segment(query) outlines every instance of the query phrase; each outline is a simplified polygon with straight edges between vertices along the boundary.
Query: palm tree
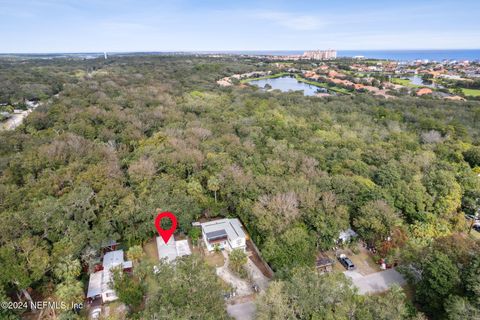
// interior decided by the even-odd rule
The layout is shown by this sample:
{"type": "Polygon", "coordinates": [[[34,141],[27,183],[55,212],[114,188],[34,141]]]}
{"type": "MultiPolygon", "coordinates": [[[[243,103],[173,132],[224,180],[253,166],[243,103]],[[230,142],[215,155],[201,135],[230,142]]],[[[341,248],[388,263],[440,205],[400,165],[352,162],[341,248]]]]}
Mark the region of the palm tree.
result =
{"type": "Polygon", "coordinates": [[[214,176],[213,176],[208,179],[207,186],[208,190],[213,191],[214,193],[215,204],[217,201],[217,192],[220,188],[220,183],[218,179],[214,176]]]}

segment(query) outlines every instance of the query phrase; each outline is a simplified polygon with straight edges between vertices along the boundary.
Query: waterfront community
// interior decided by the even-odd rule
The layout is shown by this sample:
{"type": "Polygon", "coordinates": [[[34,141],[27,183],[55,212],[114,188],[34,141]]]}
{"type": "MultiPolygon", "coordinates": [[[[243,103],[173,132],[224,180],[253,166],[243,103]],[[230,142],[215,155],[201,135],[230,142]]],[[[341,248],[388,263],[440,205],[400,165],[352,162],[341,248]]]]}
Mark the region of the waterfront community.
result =
{"type": "MultiPolygon", "coordinates": [[[[425,60],[417,60],[406,62],[383,60],[365,60],[362,56],[351,59],[335,59],[337,55],[327,51],[320,51],[306,52],[302,55],[270,56],[267,61],[262,63],[262,69],[242,74],[236,74],[219,79],[217,83],[222,86],[230,86],[236,84],[252,84],[263,88],[289,91],[304,90],[305,94],[326,97],[330,95],[341,94],[349,95],[365,93],[389,99],[404,95],[461,101],[480,98],[480,63],[473,61],[444,61],[440,62],[425,60]],[[297,81],[288,80],[288,77],[294,77],[297,81]],[[309,60],[309,64],[304,63],[309,60]]],[[[261,61],[265,61],[265,57],[259,56],[250,56],[261,61]]]]}

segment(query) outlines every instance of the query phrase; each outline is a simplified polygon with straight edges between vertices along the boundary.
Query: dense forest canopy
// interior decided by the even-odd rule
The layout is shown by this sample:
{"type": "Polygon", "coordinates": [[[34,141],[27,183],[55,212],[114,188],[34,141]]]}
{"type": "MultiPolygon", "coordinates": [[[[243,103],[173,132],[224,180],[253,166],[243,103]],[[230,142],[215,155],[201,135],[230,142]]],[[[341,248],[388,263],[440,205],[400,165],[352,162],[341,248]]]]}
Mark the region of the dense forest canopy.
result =
{"type": "MultiPolygon", "coordinates": [[[[409,247],[411,255],[425,256],[423,250],[443,238],[467,231],[464,213],[473,214],[479,209],[480,187],[480,102],[455,102],[407,97],[388,100],[364,95],[322,98],[306,97],[299,93],[264,92],[248,86],[219,88],[214,81],[231,74],[268,69],[270,65],[258,61],[233,57],[213,58],[188,56],[176,57],[155,57],[151,56],[85,60],[46,60],[2,61],[0,65],[0,102],[14,104],[29,99],[39,99],[43,103],[14,131],[0,131],[0,265],[0,295],[29,288],[45,292],[66,283],[65,278],[55,276],[55,271],[65,264],[65,257],[87,266],[92,263],[102,243],[111,239],[120,240],[129,246],[141,244],[156,233],[152,221],[157,209],[175,211],[181,231],[188,233],[192,222],[202,217],[230,216],[239,217],[280,279],[272,288],[288,299],[295,281],[301,282],[297,269],[312,266],[317,249],[330,249],[341,230],[352,226],[367,243],[379,246],[386,237],[394,235],[395,245],[384,253],[396,259],[416,260],[402,255],[401,248],[409,247]]],[[[430,315],[444,314],[446,299],[451,310],[466,301],[472,309],[479,306],[471,297],[480,281],[471,276],[472,289],[460,287],[457,280],[431,301],[427,283],[418,280],[418,301],[430,315]],[[449,295],[454,288],[456,296],[449,295]]],[[[435,260],[445,266],[445,274],[456,274],[452,279],[459,279],[479,265],[465,254],[465,267],[446,266],[455,257],[442,251],[428,253],[418,267],[435,277],[435,260]]],[[[306,319],[322,313],[303,310],[306,319]]],[[[262,310],[262,317],[267,320],[270,310],[262,310]]],[[[372,314],[367,305],[362,312],[372,314]]],[[[465,243],[470,248],[478,244],[465,243]]]]}

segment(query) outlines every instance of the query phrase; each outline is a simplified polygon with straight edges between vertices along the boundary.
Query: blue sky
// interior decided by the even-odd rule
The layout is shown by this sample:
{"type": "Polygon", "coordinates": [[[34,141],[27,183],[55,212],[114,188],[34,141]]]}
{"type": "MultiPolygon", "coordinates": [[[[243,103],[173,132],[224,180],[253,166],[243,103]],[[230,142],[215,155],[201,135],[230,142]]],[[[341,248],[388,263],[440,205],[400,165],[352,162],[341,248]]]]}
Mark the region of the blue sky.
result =
{"type": "Polygon", "coordinates": [[[396,0],[330,1],[318,0],[270,0],[207,0],[203,1],[179,0],[0,0],[0,52],[55,52],[130,51],[194,51],[223,50],[293,50],[333,48],[338,50],[355,49],[464,49],[480,47],[480,0],[396,0]]]}

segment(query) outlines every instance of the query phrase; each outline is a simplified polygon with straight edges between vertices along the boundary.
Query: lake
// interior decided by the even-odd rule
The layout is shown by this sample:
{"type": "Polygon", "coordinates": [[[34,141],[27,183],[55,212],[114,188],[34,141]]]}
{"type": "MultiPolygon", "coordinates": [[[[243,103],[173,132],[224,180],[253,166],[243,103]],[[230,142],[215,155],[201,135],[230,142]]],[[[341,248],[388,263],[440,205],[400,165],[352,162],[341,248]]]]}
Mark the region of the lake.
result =
{"type": "Polygon", "coordinates": [[[415,75],[414,76],[408,77],[407,77],[410,81],[412,84],[420,86],[425,86],[433,88],[444,88],[444,87],[435,83],[431,81],[424,81],[421,76],[415,75]]]}
{"type": "Polygon", "coordinates": [[[257,86],[260,88],[264,89],[266,84],[270,85],[273,90],[279,90],[283,92],[296,91],[303,91],[305,96],[312,96],[319,92],[324,93],[329,92],[324,88],[315,86],[305,83],[299,81],[294,78],[289,76],[282,77],[269,79],[251,80],[249,84],[257,86]]]}

